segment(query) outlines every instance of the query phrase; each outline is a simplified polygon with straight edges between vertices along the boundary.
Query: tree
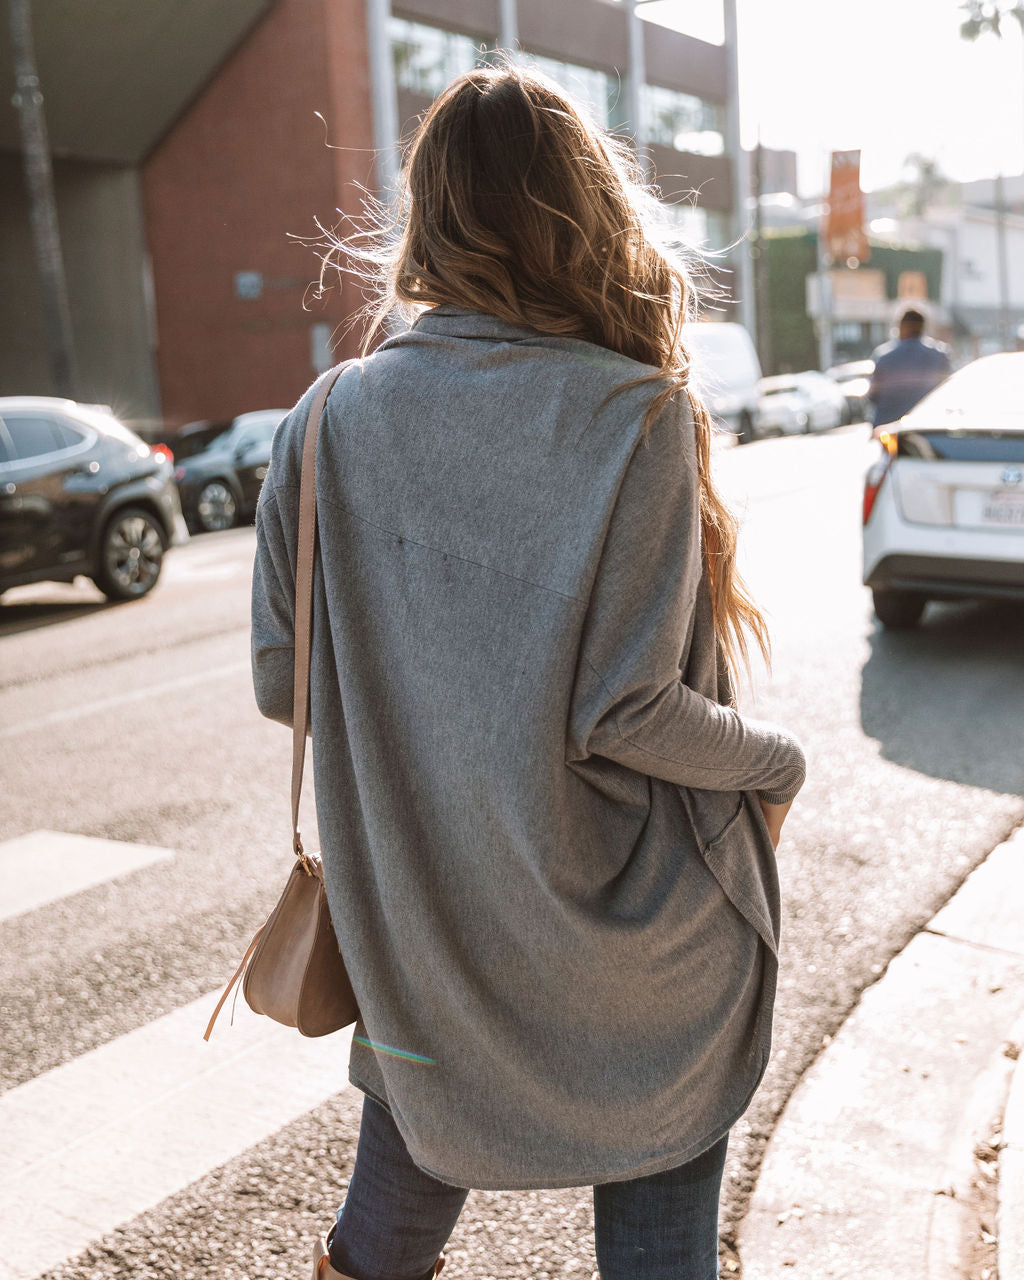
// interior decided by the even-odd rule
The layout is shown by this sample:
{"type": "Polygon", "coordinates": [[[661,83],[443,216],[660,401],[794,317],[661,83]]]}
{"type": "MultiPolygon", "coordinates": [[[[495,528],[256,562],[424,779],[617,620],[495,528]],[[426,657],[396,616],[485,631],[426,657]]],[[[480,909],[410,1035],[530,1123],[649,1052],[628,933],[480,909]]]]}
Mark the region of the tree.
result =
{"type": "Polygon", "coordinates": [[[959,28],[962,38],[973,41],[981,35],[990,32],[1000,37],[1002,33],[1002,24],[1008,17],[1014,17],[1024,32],[1024,0],[967,0],[959,7],[968,15],[959,28]]]}
{"type": "Polygon", "coordinates": [[[907,215],[915,217],[923,217],[930,206],[939,202],[942,196],[949,190],[950,181],[942,172],[936,160],[920,153],[911,153],[904,162],[905,183],[903,204],[907,215]]]}

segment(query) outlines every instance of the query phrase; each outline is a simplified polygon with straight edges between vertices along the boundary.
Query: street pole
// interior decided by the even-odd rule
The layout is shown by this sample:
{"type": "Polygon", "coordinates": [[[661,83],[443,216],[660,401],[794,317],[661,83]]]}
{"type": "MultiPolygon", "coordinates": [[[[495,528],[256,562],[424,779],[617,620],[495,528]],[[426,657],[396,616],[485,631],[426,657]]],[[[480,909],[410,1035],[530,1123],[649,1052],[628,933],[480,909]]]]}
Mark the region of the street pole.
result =
{"type": "Polygon", "coordinates": [[[399,127],[396,84],[389,28],[391,13],[390,0],[367,0],[367,27],[374,148],[378,191],[385,202],[396,194],[399,171],[399,127]]]}
{"type": "Polygon", "coordinates": [[[753,279],[756,323],[757,351],[762,370],[766,373],[770,372],[773,362],[770,337],[770,327],[767,309],[768,299],[767,270],[763,221],[762,199],[764,182],[763,171],[763,148],[759,129],[754,157],[753,178],[754,225],[753,244],[753,279]]]}
{"type": "Polygon", "coordinates": [[[997,238],[997,267],[999,298],[998,329],[1000,348],[1003,352],[1012,349],[1010,314],[1008,255],[1007,248],[1006,206],[1004,177],[1001,171],[995,179],[996,232],[997,238]]]}
{"type": "Polygon", "coordinates": [[[500,35],[499,40],[501,49],[510,53],[515,53],[518,48],[518,25],[517,0],[501,0],[500,11],[500,35]]]}
{"type": "Polygon", "coordinates": [[[740,123],[737,0],[724,0],[724,28],[728,75],[728,92],[726,122],[726,144],[731,160],[733,183],[733,199],[734,287],[737,304],[737,317],[750,334],[757,348],[758,341],[753,291],[753,263],[747,223],[750,192],[750,178],[746,156],[742,148],[740,123]]]}
{"type": "Polygon", "coordinates": [[[31,23],[30,0],[8,0],[16,83],[15,105],[18,109],[30,208],[30,217],[40,282],[44,326],[54,394],[61,397],[75,399],[77,391],[72,326],[58,222],[52,169],[40,86],[35,62],[31,23]]]}
{"type": "Polygon", "coordinates": [[[829,255],[826,234],[826,216],[824,210],[828,207],[826,202],[818,224],[817,237],[818,302],[819,320],[818,328],[819,348],[819,367],[824,372],[834,364],[833,347],[833,337],[834,311],[831,268],[832,264],[829,255]]]}
{"type": "Polygon", "coordinates": [[[639,14],[640,0],[626,0],[628,19],[628,46],[627,107],[629,122],[633,129],[636,153],[645,181],[649,181],[651,177],[649,159],[646,153],[646,137],[643,96],[646,79],[646,67],[643,24],[639,14]]]}

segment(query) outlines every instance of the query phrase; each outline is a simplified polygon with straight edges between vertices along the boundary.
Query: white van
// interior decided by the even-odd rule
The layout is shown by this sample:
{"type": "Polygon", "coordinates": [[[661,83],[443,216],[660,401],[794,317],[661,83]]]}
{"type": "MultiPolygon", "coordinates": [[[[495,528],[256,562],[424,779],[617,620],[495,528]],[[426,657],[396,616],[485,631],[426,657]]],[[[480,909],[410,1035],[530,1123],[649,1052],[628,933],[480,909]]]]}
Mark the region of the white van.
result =
{"type": "Polygon", "coordinates": [[[701,321],[683,325],[683,342],[692,359],[694,387],[719,427],[736,435],[739,443],[746,443],[758,438],[758,385],[762,375],[758,357],[749,333],[741,324],[733,322],[701,321]]]}

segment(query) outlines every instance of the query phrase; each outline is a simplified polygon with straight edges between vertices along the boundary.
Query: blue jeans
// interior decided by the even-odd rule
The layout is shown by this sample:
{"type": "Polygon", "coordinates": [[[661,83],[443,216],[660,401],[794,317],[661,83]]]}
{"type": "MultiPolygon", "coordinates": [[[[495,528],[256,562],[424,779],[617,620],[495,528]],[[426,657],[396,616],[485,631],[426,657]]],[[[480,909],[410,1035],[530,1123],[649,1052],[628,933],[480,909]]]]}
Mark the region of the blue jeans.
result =
{"type": "MultiPolygon", "coordinates": [[[[469,1191],[437,1180],[415,1166],[388,1109],[366,1096],[354,1171],[329,1244],[332,1267],[355,1280],[425,1280],[456,1224],[469,1191]]],[[[728,1134],[706,1152],[676,1169],[627,1181],[602,1184],[594,1188],[595,1245],[601,1280],[714,1280],[718,1275],[718,1202],[728,1139],[728,1134]]]]}

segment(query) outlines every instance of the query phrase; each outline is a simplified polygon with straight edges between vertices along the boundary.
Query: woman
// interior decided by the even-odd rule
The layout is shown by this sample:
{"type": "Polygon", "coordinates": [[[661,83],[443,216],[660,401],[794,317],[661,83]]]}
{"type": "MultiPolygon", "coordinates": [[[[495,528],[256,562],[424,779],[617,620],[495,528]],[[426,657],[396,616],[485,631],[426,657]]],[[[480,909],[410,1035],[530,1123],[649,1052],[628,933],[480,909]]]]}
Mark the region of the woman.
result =
{"type": "MultiPolygon", "coordinates": [[[[349,1078],[365,1095],[360,1143],[346,1202],[314,1261],[315,1277],[398,1280],[434,1275],[469,1188],[594,1187],[597,1256],[603,1280],[715,1276],[718,1196],[729,1128],[747,1106],[767,1064],[776,973],[779,905],[773,846],[805,772],[801,748],[789,735],[741,716],[731,705],[729,670],[745,660],[747,633],[765,649],[766,627],[735,573],[735,527],[710,480],[710,420],[693,393],[679,331],[691,304],[685,272],[647,230],[649,205],[623,148],[589,124],[561,92],[513,68],[477,70],[455,81],[428,112],[410,153],[404,216],[376,319],[402,304],[414,323],[341,372],[322,419],[317,485],[320,554],[314,585],[311,714],[318,816],[331,912],[362,1014],[353,1038],[349,1078]]],[[[311,392],[280,428],[259,506],[252,635],[256,693],[263,713],[288,724],[292,710],[292,606],[300,451],[311,392]]]]}

